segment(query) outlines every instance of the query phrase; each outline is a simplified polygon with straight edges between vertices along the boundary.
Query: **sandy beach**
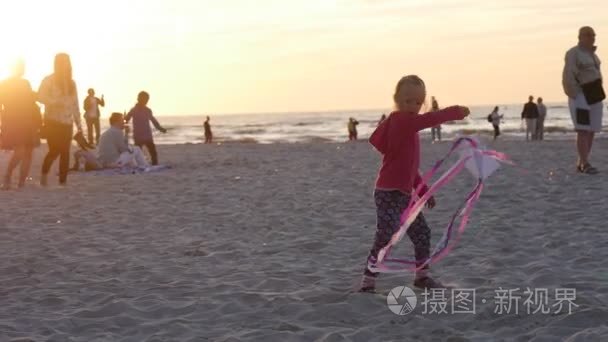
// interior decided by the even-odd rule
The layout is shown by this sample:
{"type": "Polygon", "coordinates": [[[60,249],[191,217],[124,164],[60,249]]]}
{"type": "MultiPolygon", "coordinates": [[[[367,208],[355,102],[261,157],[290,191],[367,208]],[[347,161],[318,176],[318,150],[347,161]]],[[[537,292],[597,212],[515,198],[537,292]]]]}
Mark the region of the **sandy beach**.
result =
{"type": "MultiPolygon", "coordinates": [[[[172,170],[146,175],[98,176],[81,173],[70,175],[68,188],[56,187],[56,176],[47,190],[36,186],[45,146],[36,150],[31,181],[24,191],[0,192],[0,341],[473,341],[608,341],[608,231],[605,226],[607,205],[608,139],[596,140],[592,162],[603,172],[595,176],[576,174],[574,141],[501,141],[487,146],[509,154],[519,167],[503,167],[490,178],[460,243],[448,257],[433,266],[433,273],[446,284],[476,291],[475,314],[443,314],[422,313],[422,290],[415,289],[419,304],[412,313],[400,317],[387,308],[386,294],[396,286],[412,286],[413,275],[382,275],[378,284],[379,294],[350,293],[358,282],[375,231],[375,210],[372,193],[380,156],[366,143],[177,145],[159,146],[160,161],[174,166],[172,170]],[[524,289],[548,289],[550,313],[526,314],[524,289]],[[520,289],[519,313],[496,313],[495,296],[498,289],[520,289]],[[577,296],[571,312],[555,313],[555,289],[574,288],[577,296]]],[[[471,177],[465,173],[437,195],[438,208],[425,212],[437,242],[456,207],[473,186],[471,177]]],[[[431,145],[427,140],[422,149],[424,170],[447,151],[449,143],[431,145]]],[[[413,255],[410,241],[404,238],[398,251],[399,255],[413,255]]],[[[4,170],[8,155],[0,153],[0,167],[4,170]]]]}

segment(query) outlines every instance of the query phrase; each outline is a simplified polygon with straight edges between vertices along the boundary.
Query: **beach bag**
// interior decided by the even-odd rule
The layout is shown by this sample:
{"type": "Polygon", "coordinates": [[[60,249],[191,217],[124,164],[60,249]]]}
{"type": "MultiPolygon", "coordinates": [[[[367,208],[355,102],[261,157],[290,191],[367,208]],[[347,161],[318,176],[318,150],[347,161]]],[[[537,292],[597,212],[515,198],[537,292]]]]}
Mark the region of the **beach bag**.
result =
{"type": "Polygon", "coordinates": [[[493,122],[492,118],[492,114],[489,114],[487,117],[487,121],[491,123],[493,122]]]}
{"type": "Polygon", "coordinates": [[[606,97],[606,95],[602,85],[602,79],[597,79],[597,80],[581,85],[582,90],[588,105],[592,105],[596,103],[603,101],[606,97]]]}

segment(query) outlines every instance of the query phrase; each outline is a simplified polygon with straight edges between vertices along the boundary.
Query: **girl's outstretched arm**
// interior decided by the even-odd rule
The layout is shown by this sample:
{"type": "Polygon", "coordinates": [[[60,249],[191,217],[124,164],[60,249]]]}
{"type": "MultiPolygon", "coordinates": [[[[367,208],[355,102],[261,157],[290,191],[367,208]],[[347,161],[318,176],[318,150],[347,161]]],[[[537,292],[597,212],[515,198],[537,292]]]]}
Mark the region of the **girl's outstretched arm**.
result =
{"type": "Polygon", "coordinates": [[[415,131],[419,131],[436,126],[448,121],[461,120],[465,118],[469,113],[469,109],[465,107],[457,106],[452,106],[439,111],[426,113],[421,115],[413,115],[409,118],[411,121],[410,125],[415,131]]]}

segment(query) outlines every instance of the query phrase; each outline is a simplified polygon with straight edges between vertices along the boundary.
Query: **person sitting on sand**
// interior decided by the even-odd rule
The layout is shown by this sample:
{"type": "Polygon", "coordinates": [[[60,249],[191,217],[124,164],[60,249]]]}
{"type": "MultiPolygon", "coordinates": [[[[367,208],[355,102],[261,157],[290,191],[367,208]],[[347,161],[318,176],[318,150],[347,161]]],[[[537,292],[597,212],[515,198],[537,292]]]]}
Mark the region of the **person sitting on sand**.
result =
{"type": "Polygon", "coordinates": [[[351,117],[349,120],[348,125],[349,141],[357,140],[357,134],[358,136],[357,127],[356,127],[359,123],[358,121],[351,117]]]}
{"type": "MultiPolygon", "coordinates": [[[[394,96],[396,110],[374,131],[369,140],[376,150],[383,155],[382,164],[376,182],[374,194],[377,220],[375,240],[367,258],[367,264],[376,262],[379,252],[388,244],[395,233],[399,230],[401,215],[409,204],[412,190],[422,185],[422,191],[427,191],[419,173],[420,153],[419,131],[453,120],[462,120],[471,113],[467,107],[453,106],[439,111],[418,115],[425,101],[426,89],[423,80],[414,74],[402,78],[397,84],[394,96]]],[[[428,264],[424,266],[431,253],[430,244],[431,232],[422,213],[420,213],[408,228],[407,233],[414,245],[416,266],[421,268],[415,274],[414,286],[421,288],[445,288],[442,284],[431,278],[428,272],[428,264]]],[[[377,274],[366,267],[361,282],[359,292],[374,292],[377,274]]],[[[432,209],[436,203],[434,197],[430,197],[426,205],[432,209]]]]}
{"type": "Polygon", "coordinates": [[[491,123],[492,123],[494,130],[494,139],[495,141],[500,134],[500,130],[499,126],[502,118],[503,118],[503,115],[498,113],[500,107],[496,106],[489,116],[488,118],[491,123]]]}
{"type": "Polygon", "coordinates": [[[211,130],[210,121],[210,117],[208,116],[207,115],[206,120],[204,123],[204,130],[205,144],[210,144],[212,143],[213,135],[211,130]]]}
{"type": "Polygon", "coordinates": [[[149,166],[145,159],[141,148],[137,146],[133,147],[128,145],[128,136],[123,133],[125,127],[124,116],[120,113],[112,113],[110,120],[110,127],[101,135],[97,150],[97,156],[91,151],[86,148],[87,146],[79,142],[81,149],[75,153],[76,162],[72,170],[79,170],[79,159],[85,159],[85,171],[96,170],[110,168],[133,167],[145,168],[149,166]]]}
{"type": "Polygon", "coordinates": [[[152,110],[147,106],[150,96],[147,92],[143,91],[138,94],[137,104],[129,111],[125,118],[127,124],[133,118],[133,135],[135,146],[142,148],[146,146],[151,157],[152,165],[158,165],[158,159],[157,152],[150,126],[150,121],[161,133],[167,133],[166,129],[162,127],[153,115],[152,110]]]}

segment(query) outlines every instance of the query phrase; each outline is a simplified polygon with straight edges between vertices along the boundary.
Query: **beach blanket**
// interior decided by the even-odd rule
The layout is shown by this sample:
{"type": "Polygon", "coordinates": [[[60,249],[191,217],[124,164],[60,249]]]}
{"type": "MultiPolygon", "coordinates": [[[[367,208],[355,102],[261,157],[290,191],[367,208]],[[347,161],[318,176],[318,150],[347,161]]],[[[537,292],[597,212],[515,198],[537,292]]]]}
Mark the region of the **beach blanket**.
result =
{"type": "Polygon", "coordinates": [[[107,169],[98,170],[86,172],[78,172],[87,175],[102,176],[125,175],[140,174],[148,174],[157,173],[165,171],[172,169],[172,166],[168,165],[158,165],[154,166],[150,166],[145,168],[137,167],[127,167],[107,169]]]}

